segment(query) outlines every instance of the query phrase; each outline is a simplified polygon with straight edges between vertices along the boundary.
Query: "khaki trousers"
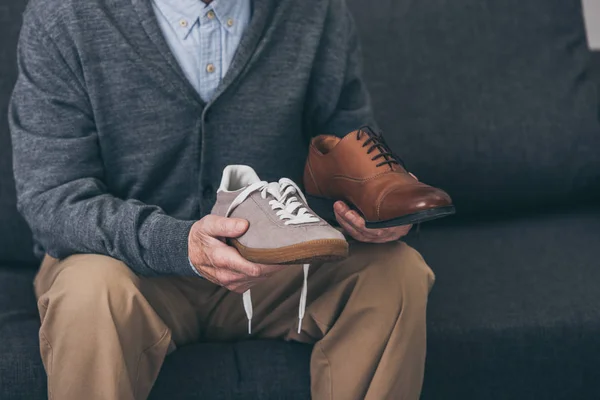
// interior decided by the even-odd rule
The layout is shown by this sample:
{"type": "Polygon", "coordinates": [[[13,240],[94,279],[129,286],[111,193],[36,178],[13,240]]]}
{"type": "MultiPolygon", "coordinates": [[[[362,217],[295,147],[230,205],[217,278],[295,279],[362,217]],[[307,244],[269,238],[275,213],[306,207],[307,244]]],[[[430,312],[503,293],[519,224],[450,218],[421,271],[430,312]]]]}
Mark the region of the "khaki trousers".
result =
{"type": "MultiPolygon", "coordinates": [[[[199,278],[166,277],[150,278],[139,277],[120,261],[101,255],[75,255],[60,261],[46,257],[35,280],[35,288],[41,320],[40,339],[41,354],[48,377],[49,398],[58,400],[147,399],[165,357],[173,348],[199,341],[243,340],[248,338],[247,323],[241,296],[199,278]]],[[[423,378],[426,343],[426,302],[435,277],[418,252],[402,242],[373,245],[352,242],[349,258],[344,261],[311,266],[308,291],[308,304],[301,334],[297,333],[297,313],[303,274],[301,266],[292,266],[252,289],[254,312],[252,338],[282,339],[315,344],[311,360],[311,390],[313,399],[415,400],[419,398],[423,378]]]]}

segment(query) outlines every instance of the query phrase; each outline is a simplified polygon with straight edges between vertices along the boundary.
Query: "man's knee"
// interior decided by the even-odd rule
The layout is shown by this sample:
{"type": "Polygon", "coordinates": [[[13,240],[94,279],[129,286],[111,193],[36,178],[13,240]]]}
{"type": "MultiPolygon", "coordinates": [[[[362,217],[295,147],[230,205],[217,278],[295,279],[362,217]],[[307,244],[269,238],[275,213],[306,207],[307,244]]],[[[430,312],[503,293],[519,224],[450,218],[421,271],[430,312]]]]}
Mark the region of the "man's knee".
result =
{"type": "Polygon", "coordinates": [[[434,274],[418,252],[401,241],[379,245],[368,245],[361,251],[363,259],[363,267],[358,274],[358,280],[357,285],[360,291],[361,303],[365,306],[370,308],[378,314],[381,321],[388,320],[393,323],[401,312],[416,316],[425,315],[428,296],[434,281],[434,274]]]}
{"type": "Polygon", "coordinates": [[[417,288],[427,288],[428,293],[435,280],[435,275],[418,251],[403,242],[393,242],[388,244],[377,245],[371,253],[371,260],[365,269],[364,274],[376,278],[379,282],[382,275],[386,278],[386,284],[394,287],[417,288]]]}
{"type": "Polygon", "coordinates": [[[138,292],[138,278],[124,263],[109,257],[97,255],[75,255],[49,267],[57,269],[53,271],[39,271],[48,282],[37,282],[36,285],[46,286],[47,290],[39,298],[40,311],[42,318],[49,307],[54,306],[67,310],[73,318],[81,317],[81,314],[97,313],[98,318],[102,318],[102,311],[116,304],[124,302],[138,292]]]}

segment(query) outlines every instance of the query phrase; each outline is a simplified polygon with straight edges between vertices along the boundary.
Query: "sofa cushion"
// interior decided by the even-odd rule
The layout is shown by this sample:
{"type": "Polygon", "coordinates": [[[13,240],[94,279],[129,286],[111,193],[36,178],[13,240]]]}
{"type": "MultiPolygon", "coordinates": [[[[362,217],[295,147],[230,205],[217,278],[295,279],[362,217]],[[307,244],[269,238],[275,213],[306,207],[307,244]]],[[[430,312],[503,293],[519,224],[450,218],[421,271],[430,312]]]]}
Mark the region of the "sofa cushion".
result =
{"type": "Polygon", "coordinates": [[[600,392],[600,370],[596,367],[600,354],[600,289],[600,208],[575,212],[474,223],[466,225],[451,224],[451,219],[440,225],[424,225],[419,235],[408,241],[419,250],[437,275],[436,283],[430,296],[428,312],[428,354],[424,400],[444,399],[513,400],[531,399],[578,400],[597,399],[600,392]]]}
{"type": "MultiPolygon", "coordinates": [[[[312,346],[293,343],[266,341],[250,341],[239,343],[206,343],[183,347],[167,358],[151,395],[152,399],[176,398],[181,399],[283,399],[298,400],[310,398],[309,360],[312,346]]],[[[32,283],[35,271],[27,269],[0,267],[0,400],[37,400],[46,398],[46,377],[39,353],[39,317],[34,297],[32,283]]]]}
{"type": "Polygon", "coordinates": [[[150,397],[151,400],[157,400],[169,398],[186,399],[217,399],[238,400],[252,399],[261,400],[280,399],[299,400],[310,399],[310,384],[309,365],[312,346],[303,344],[274,341],[247,341],[236,343],[204,343],[181,348],[167,358],[150,397]]]}
{"type": "MultiPolygon", "coordinates": [[[[424,225],[419,235],[413,236],[407,241],[419,250],[436,273],[437,279],[430,297],[428,316],[428,356],[423,400],[447,399],[510,400],[534,399],[563,400],[595,400],[600,392],[600,370],[596,367],[600,354],[600,291],[597,286],[600,281],[600,208],[576,212],[465,224],[443,223],[424,225]]],[[[183,347],[167,358],[152,394],[153,399],[173,397],[184,399],[201,398],[235,399],[308,398],[310,346],[280,342],[253,341],[238,343],[206,343],[183,347]]],[[[36,399],[45,392],[45,380],[39,356],[37,331],[39,324],[31,287],[32,272],[0,269],[0,399],[36,399]]]]}
{"type": "Polygon", "coordinates": [[[11,146],[7,120],[7,110],[9,98],[13,88],[16,77],[16,42],[21,23],[21,14],[27,1],[8,0],[0,3],[0,262],[8,262],[26,264],[33,264],[37,262],[33,256],[33,247],[30,231],[16,209],[16,200],[12,168],[11,146]]]}
{"type": "MultiPolygon", "coordinates": [[[[408,162],[411,169],[425,181],[445,188],[453,195],[461,216],[471,213],[492,213],[499,210],[545,206],[575,201],[591,201],[600,198],[600,140],[598,89],[589,78],[600,66],[597,62],[591,70],[579,0],[539,0],[529,1],[465,0],[450,2],[443,0],[380,2],[374,8],[372,2],[349,0],[359,26],[365,54],[365,74],[371,91],[380,125],[387,130],[390,143],[408,162]]],[[[0,158],[0,260],[34,265],[30,231],[16,211],[6,110],[16,75],[15,47],[25,1],[7,0],[0,6],[0,158]]]]}
{"type": "Polygon", "coordinates": [[[365,57],[365,75],[370,88],[378,121],[396,152],[403,156],[414,173],[426,182],[446,188],[454,198],[460,215],[545,206],[600,198],[600,135],[598,90],[590,78],[590,54],[587,48],[580,0],[461,0],[383,1],[371,2],[349,0],[359,27],[365,57]]]}
{"type": "Polygon", "coordinates": [[[40,357],[38,333],[39,327],[39,317],[34,296],[32,283],[34,274],[34,270],[0,267],[0,399],[5,400],[46,399],[46,377],[40,357]]]}

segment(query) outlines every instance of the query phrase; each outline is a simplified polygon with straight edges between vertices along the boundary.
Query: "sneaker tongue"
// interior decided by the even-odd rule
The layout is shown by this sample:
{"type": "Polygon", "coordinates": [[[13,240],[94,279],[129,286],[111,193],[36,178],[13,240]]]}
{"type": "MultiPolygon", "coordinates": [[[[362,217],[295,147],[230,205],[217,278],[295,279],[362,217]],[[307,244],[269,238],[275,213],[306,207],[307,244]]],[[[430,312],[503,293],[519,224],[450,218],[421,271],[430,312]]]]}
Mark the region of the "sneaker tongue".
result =
{"type": "Polygon", "coordinates": [[[219,190],[230,191],[235,191],[261,181],[253,168],[245,165],[229,165],[224,170],[219,190]]]}
{"type": "Polygon", "coordinates": [[[284,202],[283,194],[280,188],[280,184],[277,182],[270,182],[267,186],[267,194],[274,198],[276,200],[282,202],[284,202]]]}

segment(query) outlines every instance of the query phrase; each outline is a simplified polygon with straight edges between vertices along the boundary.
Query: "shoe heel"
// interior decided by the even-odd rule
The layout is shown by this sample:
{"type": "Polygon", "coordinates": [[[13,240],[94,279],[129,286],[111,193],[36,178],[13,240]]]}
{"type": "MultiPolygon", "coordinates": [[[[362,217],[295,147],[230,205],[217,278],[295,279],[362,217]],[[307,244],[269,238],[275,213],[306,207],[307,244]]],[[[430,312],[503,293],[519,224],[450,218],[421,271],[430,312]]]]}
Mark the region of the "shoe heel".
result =
{"type": "Polygon", "coordinates": [[[330,223],[337,223],[336,220],[334,210],[334,205],[335,201],[328,199],[309,195],[305,195],[309,206],[317,215],[325,220],[330,223]]]}

